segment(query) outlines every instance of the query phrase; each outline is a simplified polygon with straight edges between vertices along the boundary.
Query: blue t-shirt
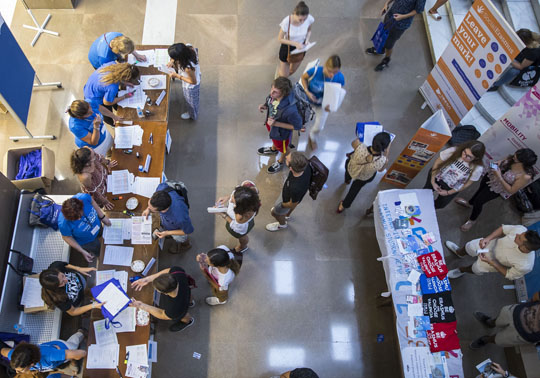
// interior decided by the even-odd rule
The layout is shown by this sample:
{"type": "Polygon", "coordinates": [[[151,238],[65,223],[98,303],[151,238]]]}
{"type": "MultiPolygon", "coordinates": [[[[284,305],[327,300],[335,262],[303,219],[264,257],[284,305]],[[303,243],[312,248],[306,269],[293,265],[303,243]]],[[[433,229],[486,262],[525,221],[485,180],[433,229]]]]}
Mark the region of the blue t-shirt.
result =
{"type": "Polygon", "coordinates": [[[319,100],[319,104],[323,96],[324,92],[324,83],[327,82],[338,83],[342,86],[346,85],[344,75],[340,72],[334,75],[332,79],[325,76],[324,75],[322,66],[318,66],[315,75],[313,76],[315,68],[314,66],[306,72],[310,78],[313,77],[309,82],[308,87],[309,91],[319,100]]]}
{"type": "MultiPolygon", "coordinates": [[[[168,192],[169,195],[172,201],[171,205],[165,213],[160,212],[161,225],[164,230],[182,230],[185,234],[189,234],[194,231],[189,214],[189,210],[185,202],[184,198],[179,195],[173,190],[168,192]]],[[[156,190],[159,191],[169,188],[169,185],[165,183],[160,183],[156,190]]]]}
{"type": "MultiPolygon", "coordinates": [[[[119,83],[117,83],[106,85],[100,81],[103,75],[99,72],[99,68],[91,74],[86,83],[83,91],[85,100],[92,104],[94,106],[98,106],[103,104],[103,100],[110,102],[114,101],[117,95],[119,88],[119,83]]],[[[106,67],[110,65],[115,64],[115,62],[109,62],[100,67],[101,68],[106,67]]]]}
{"type": "Polygon", "coordinates": [[[83,214],[80,219],[73,221],[67,220],[61,212],[58,219],[59,230],[63,236],[73,237],[80,245],[88,244],[93,241],[97,236],[101,228],[101,222],[96,211],[92,205],[92,202],[90,194],[84,193],[79,193],[74,196],[83,202],[83,214]]]}
{"type": "MultiPolygon", "coordinates": [[[[416,10],[417,14],[421,14],[424,10],[426,0],[395,0],[392,4],[385,18],[385,22],[387,22],[391,16],[392,18],[394,14],[406,14],[416,10]]],[[[397,29],[404,30],[409,28],[413,22],[414,16],[395,22],[394,27],[397,29]]]]}
{"type": "Polygon", "coordinates": [[[101,35],[95,40],[91,46],[88,54],[88,58],[94,69],[97,69],[103,65],[103,64],[117,60],[119,56],[113,52],[110,47],[110,43],[113,39],[123,35],[122,33],[116,32],[110,32],[101,35]]]}
{"type": "MultiPolygon", "coordinates": [[[[68,349],[63,342],[55,341],[51,341],[39,345],[41,355],[41,359],[38,363],[31,367],[30,371],[40,371],[44,372],[48,371],[53,370],[64,363],[66,359],[66,355],[65,351],[68,349]]],[[[8,359],[11,360],[13,349],[8,352],[8,359]]]]}
{"type": "Polygon", "coordinates": [[[99,106],[94,103],[90,103],[93,113],[91,116],[84,119],[74,118],[76,117],[70,117],[69,122],[69,127],[70,131],[74,134],[75,138],[75,144],[80,148],[86,146],[94,148],[98,146],[105,140],[106,136],[106,129],[103,122],[103,116],[100,125],[100,137],[98,142],[96,145],[92,145],[82,140],[82,138],[86,137],[90,132],[90,136],[93,132],[93,122],[99,112],[99,106]]]}

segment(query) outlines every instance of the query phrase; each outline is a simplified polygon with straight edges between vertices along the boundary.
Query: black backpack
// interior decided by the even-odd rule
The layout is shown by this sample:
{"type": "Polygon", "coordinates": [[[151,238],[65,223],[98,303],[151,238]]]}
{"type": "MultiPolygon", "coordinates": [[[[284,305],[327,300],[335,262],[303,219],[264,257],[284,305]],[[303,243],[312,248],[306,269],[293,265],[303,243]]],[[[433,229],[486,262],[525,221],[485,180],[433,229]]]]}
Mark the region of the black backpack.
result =
{"type": "Polygon", "coordinates": [[[316,200],[319,192],[322,190],[328,178],[329,173],[329,169],[314,155],[308,161],[312,171],[311,176],[309,188],[309,194],[312,199],[316,200]]]}
{"type": "Polygon", "coordinates": [[[183,182],[166,180],[168,181],[165,182],[168,186],[169,187],[163,190],[168,193],[172,191],[174,191],[180,196],[183,198],[189,210],[190,207],[188,199],[188,191],[184,183],[183,182]]]}
{"type": "Polygon", "coordinates": [[[473,125],[464,125],[453,128],[455,129],[451,131],[452,136],[448,142],[449,146],[455,146],[471,140],[475,140],[479,138],[481,134],[477,130],[473,125]]]}

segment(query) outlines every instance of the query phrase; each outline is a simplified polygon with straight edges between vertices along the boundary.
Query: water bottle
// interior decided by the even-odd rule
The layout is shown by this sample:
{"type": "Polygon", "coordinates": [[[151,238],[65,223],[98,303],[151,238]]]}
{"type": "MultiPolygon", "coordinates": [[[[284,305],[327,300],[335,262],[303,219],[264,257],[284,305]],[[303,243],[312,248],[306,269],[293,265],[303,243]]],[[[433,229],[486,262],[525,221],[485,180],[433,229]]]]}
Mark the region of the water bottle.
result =
{"type": "Polygon", "coordinates": [[[15,324],[13,327],[18,334],[23,334],[24,332],[24,326],[21,324],[15,324]]]}

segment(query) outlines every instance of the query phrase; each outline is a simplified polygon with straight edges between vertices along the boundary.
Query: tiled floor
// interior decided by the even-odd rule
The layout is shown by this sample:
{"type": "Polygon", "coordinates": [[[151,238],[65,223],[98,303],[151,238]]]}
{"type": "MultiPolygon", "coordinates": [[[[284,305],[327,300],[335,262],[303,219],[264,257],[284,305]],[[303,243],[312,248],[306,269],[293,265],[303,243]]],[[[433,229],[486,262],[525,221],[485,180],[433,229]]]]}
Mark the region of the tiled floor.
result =
{"type": "MultiPolygon", "coordinates": [[[[377,295],[386,287],[371,219],[361,217],[380,188],[375,182],[367,186],[349,211],[338,216],[334,210],[347,189],[342,183],[344,162],[356,121],[378,120],[398,136],[390,158],[395,157],[430,112],[419,108],[423,102],[417,90],[432,67],[423,23],[419,16],[396,46],[390,67],[383,74],[372,71],[378,59],[363,54],[377,25],[381,3],[366,0],[310,1],[315,20],[312,39],[318,42],[306,59],[340,54],[348,93],[340,112],[330,115],[318,155],[331,170],[328,186],[315,202],[307,197],[295,212],[288,229],[272,235],[263,228],[271,219],[269,211],[280,190],[285,173],[271,176],[265,172],[269,159],[257,156],[256,148],[269,142],[257,105],[265,99],[277,64],[277,23],[292,10],[293,3],[252,0],[185,0],[178,2],[175,41],[191,42],[199,48],[202,68],[201,115],[197,123],[179,120],[183,107],[180,86],[173,88],[170,127],[174,142],[172,154],[167,157],[166,177],[184,181],[190,190],[191,214],[195,228],[192,251],[180,256],[161,254],[160,267],[180,264],[198,278],[200,288],[193,291],[198,304],[192,311],[197,323],[178,335],[169,333],[164,323],[157,326],[158,363],[153,366],[154,377],[246,377],[267,377],[301,365],[311,366],[323,377],[397,377],[399,366],[391,307],[377,307],[377,295]],[[234,284],[228,305],[210,309],[203,301],[210,291],[197,270],[195,255],[222,243],[232,244],[222,221],[205,211],[218,195],[227,195],[242,179],[254,179],[261,191],[263,206],[256,222],[241,272],[234,284]],[[377,344],[377,334],[384,334],[384,341],[377,344]],[[200,360],[192,357],[195,351],[202,355],[200,360]]],[[[44,35],[33,49],[28,45],[34,34],[20,26],[30,20],[19,3],[16,8],[12,30],[43,81],[62,80],[64,90],[38,90],[33,95],[29,126],[35,134],[52,133],[59,139],[45,142],[56,154],[56,193],[74,193],[79,188],[69,169],[68,157],[74,145],[66,125],[65,108],[74,99],[82,96],[82,86],[92,70],[85,57],[91,41],[105,31],[120,31],[141,42],[146,2],[141,0],[82,0],[74,11],[54,11],[49,27],[61,33],[60,39],[44,35]]],[[[515,299],[512,292],[502,290],[503,279],[496,276],[462,278],[453,284],[467,378],[474,375],[474,365],[488,357],[505,363],[503,350],[493,347],[472,353],[467,348],[468,343],[482,333],[470,312],[479,307],[491,313],[515,299]]],[[[505,203],[504,213],[495,204],[488,206],[478,227],[467,235],[460,234],[458,228],[467,215],[453,204],[438,213],[443,237],[463,241],[483,235],[503,221],[511,223],[518,220],[505,203]]],[[[8,116],[0,116],[0,150],[37,143],[21,141],[15,144],[5,137],[21,133],[8,116]]],[[[424,172],[410,187],[422,187],[424,172]]],[[[300,136],[299,150],[305,150],[305,135],[300,136]]],[[[37,10],[33,13],[41,20],[48,11],[37,10]]],[[[464,263],[448,257],[450,267],[464,263]]]]}

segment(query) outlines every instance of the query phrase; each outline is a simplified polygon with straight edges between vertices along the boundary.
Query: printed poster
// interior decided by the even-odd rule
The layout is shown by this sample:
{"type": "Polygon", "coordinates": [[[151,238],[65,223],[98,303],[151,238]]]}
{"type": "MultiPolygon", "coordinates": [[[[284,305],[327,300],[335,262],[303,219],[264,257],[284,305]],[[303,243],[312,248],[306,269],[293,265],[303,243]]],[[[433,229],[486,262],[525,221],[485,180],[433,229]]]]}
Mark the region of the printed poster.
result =
{"type": "Polygon", "coordinates": [[[490,0],[476,0],[453,36],[450,42],[426,80],[419,89],[432,111],[443,110],[446,120],[452,128],[458,125],[461,120],[507,67],[525,46],[501,14],[497,10],[490,0]]]}

